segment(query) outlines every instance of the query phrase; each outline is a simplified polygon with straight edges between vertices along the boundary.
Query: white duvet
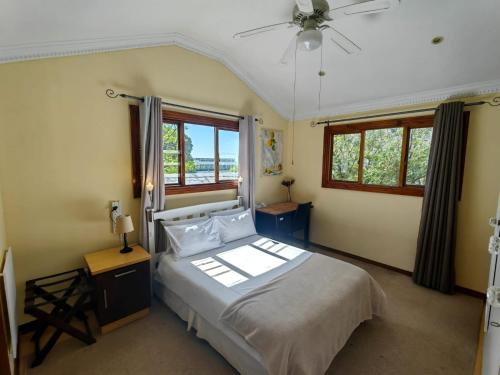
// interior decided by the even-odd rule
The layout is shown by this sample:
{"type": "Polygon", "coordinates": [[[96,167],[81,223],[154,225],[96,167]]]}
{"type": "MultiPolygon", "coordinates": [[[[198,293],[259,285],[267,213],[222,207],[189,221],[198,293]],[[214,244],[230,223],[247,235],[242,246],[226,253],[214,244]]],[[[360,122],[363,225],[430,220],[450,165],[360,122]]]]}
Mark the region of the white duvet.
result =
{"type": "Polygon", "coordinates": [[[269,374],[323,374],[336,354],[343,346],[352,332],[361,322],[381,313],[385,302],[385,296],[378,284],[362,269],[332,258],[315,254],[255,235],[228,244],[223,247],[187,258],[177,259],[170,254],[165,254],[161,257],[155,277],[205,319],[266,368],[269,374]]]}
{"type": "Polygon", "coordinates": [[[356,327],[362,322],[372,318],[373,314],[383,314],[386,301],[385,294],[375,280],[365,271],[355,266],[323,255],[314,254],[300,266],[243,296],[226,308],[220,318],[222,322],[236,332],[260,354],[269,374],[276,375],[295,374],[320,375],[325,373],[334,357],[342,348],[356,327]]]}

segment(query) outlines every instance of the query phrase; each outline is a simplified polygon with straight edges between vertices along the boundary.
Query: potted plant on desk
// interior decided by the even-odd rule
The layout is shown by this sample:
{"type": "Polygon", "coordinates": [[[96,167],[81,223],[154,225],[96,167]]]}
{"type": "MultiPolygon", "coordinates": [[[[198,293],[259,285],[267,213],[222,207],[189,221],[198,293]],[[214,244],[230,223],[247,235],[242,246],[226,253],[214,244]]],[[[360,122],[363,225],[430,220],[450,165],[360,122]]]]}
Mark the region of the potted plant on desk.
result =
{"type": "Polygon", "coordinates": [[[295,181],[293,178],[289,177],[285,177],[281,183],[281,184],[287,188],[287,202],[291,202],[291,187],[294,183],[295,181]]]}

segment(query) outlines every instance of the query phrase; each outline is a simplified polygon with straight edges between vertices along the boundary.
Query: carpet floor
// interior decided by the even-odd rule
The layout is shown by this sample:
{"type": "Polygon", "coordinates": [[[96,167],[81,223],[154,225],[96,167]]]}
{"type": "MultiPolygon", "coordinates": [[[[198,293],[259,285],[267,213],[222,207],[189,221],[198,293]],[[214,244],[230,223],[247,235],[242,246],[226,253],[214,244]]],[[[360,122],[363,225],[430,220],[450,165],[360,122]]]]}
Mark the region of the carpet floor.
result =
{"type": "MultiPolygon", "coordinates": [[[[472,375],[482,304],[479,299],[462,294],[446,295],[414,285],[409,277],[371,264],[320,251],[324,253],[357,265],[368,271],[381,285],[388,297],[388,315],[383,318],[377,318],[359,325],[345,346],[332,362],[327,375],[472,375]]],[[[185,323],[170,310],[155,300],[149,316],[104,336],[98,336],[96,345],[86,346],[74,339],[69,339],[56,345],[43,364],[36,368],[27,370],[29,375],[70,375],[91,374],[95,375],[158,374],[233,374],[237,372],[208,343],[197,338],[193,332],[187,332],[185,323]]]]}

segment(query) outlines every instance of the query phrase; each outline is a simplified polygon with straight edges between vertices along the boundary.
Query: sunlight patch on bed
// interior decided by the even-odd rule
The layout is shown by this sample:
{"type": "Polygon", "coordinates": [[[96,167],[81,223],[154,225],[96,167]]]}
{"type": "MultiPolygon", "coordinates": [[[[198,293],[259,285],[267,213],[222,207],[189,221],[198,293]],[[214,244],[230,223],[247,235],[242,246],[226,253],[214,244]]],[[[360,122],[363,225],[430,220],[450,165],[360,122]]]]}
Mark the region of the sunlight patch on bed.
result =
{"type": "Polygon", "coordinates": [[[210,257],[190,262],[193,265],[212,278],[227,287],[231,287],[247,280],[248,278],[222,264],[213,258],[210,257]]]}
{"type": "Polygon", "coordinates": [[[241,247],[217,254],[216,256],[231,265],[254,277],[262,274],[280,266],[286,263],[286,261],[247,245],[241,247]]]}
{"type": "Polygon", "coordinates": [[[289,260],[293,260],[298,256],[305,252],[305,251],[299,248],[281,243],[267,238],[261,238],[253,243],[254,246],[258,247],[267,251],[273,253],[289,260]]]}

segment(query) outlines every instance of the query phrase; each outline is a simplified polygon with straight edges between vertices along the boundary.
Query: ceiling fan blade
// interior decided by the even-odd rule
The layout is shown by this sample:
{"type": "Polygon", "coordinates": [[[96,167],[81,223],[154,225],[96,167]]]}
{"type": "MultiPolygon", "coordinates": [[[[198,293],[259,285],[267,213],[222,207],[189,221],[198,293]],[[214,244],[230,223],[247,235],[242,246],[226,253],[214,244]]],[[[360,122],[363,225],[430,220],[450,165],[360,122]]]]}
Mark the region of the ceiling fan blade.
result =
{"type": "Polygon", "coordinates": [[[279,62],[284,65],[288,64],[293,57],[296,49],[297,39],[297,35],[294,35],[293,39],[292,39],[279,62]]]}
{"type": "Polygon", "coordinates": [[[324,29],[324,33],[329,37],[334,44],[338,46],[341,50],[347,54],[353,54],[361,51],[360,47],[350,39],[340,32],[330,26],[329,26],[324,29]]]}
{"type": "Polygon", "coordinates": [[[342,17],[355,15],[366,14],[371,14],[383,12],[388,10],[398,5],[400,0],[367,0],[362,2],[331,9],[328,15],[334,20],[342,17]]]}
{"type": "Polygon", "coordinates": [[[314,13],[314,9],[313,5],[312,0],[295,0],[298,8],[300,11],[302,13],[307,15],[312,14],[314,13]]]}
{"type": "Polygon", "coordinates": [[[274,24],[252,29],[237,33],[233,35],[233,38],[237,39],[244,38],[256,35],[262,33],[270,31],[278,30],[283,29],[294,27],[296,25],[292,22],[284,22],[282,23],[274,24]]]}

